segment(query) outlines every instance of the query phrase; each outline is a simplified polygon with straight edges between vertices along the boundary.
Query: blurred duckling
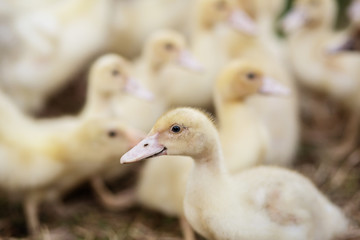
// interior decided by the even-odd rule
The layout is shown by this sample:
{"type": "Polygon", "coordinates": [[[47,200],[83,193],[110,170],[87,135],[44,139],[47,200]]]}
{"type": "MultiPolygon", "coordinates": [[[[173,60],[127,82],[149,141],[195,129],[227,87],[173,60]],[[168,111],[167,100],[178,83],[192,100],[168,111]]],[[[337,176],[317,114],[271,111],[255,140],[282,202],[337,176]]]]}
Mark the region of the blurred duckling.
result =
{"type": "MultiPolygon", "coordinates": [[[[99,120],[87,119],[81,122],[77,122],[72,125],[65,128],[52,129],[37,127],[32,124],[25,125],[17,124],[20,120],[11,124],[7,124],[6,131],[1,128],[0,135],[0,151],[1,159],[0,164],[1,168],[0,173],[0,187],[10,195],[20,197],[23,204],[29,231],[34,234],[39,230],[38,209],[39,204],[47,199],[52,200],[51,196],[55,195],[74,186],[74,183],[78,183],[86,177],[90,177],[94,170],[103,166],[110,159],[122,155],[134,142],[134,133],[117,120],[103,118],[99,120]]],[[[7,104],[3,98],[0,102],[0,108],[1,116],[3,116],[2,107],[7,104]]]]}
{"type": "Polygon", "coordinates": [[[316,91],[322,92],[339,101],[352,112],[352,115],[344,141],[337,147],[332,155],[342,156],[351,150],[356,139],[357,129],[360,117],[359,110],[359,105],[360,101],[358,92],[360,87],[360,83],[358,79],[360,76],[360,59],[359,55],[350,53],[334,54],[329,51],[330,45],[333,39],[338,37],[332,28],[335,19],[336,9],[335,2],[328,0],[296,0],[293,8],[284,19],[284,27],[288,33],[288,50],[291,67],[296,77],[303,85],[316,91]]]}
{"type": "Polygon", "coordinates": [[[227,166],[230,172],[237,172],[249,167],[265,163],[269,164],[288,165],[290,162],[284,162],[278,159],[270,158],[270,148],[276,145],[269,145],[271,140],[267,127],[252,106],[249,98],[257,93],[263,95],[290,95],[289,89],[276,82],[276,81],[265,75],[262,69],[254,62],[241,60],[237,60],[228,64],[221,73],[214,87],[215,106],[218,119],[220,139],[222,145],[227,166]]]}
{"type": "Polygon", "coordinates": [[[189,108],[180,108],[171,111],[160,118],[149,133],[148,136],[121,158],[120,163],[133,163],[151,157],[166,155],[179,155],[193,158],[194,164],[187,182],[184,204],[185,215],[193,228],[204,237],[208,239],[289,239],[330,240],[346,231],[348,223],[340,209],[329,201],[309,180],[301,175],[289,170],[273,167],[259,167],[244,171],[231,177],[226,169],[217,130],[210,119],[202,112],[189,108]]]}
{"type": "Polygon", "coordinates": [[[10,10],[9,23],[11,27],[6,28],[6,35],[11,37],[10,44],[5,44],[0,47],[6,55],[1,56],[0,72],[2,89],[24,110],[31,113],[40,112],[47,98],[66,85],[71,78],[92,58],[105,46],[111,5],[109,0],[66,0],[40,4],[35,8],[23,8],[10,10]]]}
{"type": "Polygon", "coordinates": [[[218,43],[222,48],[222,56],[226,62],[237,58],[256,63],[264,71],[265,75],[277,80],[281,84],[290,89],[291,93],[289,97],[283,98],[263,96],[259,95],[251,97],[250,103],[265,123],[270,135],[270,144],[273,146],[269,148],[270,153],[269,156],[269,162],[277,162],[282,165],[291,165],[297,151],[299,136],[299,119],[298,114],[299,112],[296,86],[294,80],[287,70],[280,59],[273,55],[271,51],[264,45],[256,34],[256,26],[253,20],[241,7],[238,2],[230,1],[221,1],[222,5],[221,10],[226,17],[232,19],[231,24],[223,24],[224,20],[223,18],[214,19],[214,24],[217,23],[222,30],[214,29],[212,34],[216,37],[218,43]],[[243,22],[247,22],[248,31],[244,31],[243,22]],[[239,16],[245,15],[247,20],[242,20],[239,16]]]}
{"type": "Polygon", "coordinates": [[[109,43],[108,50],[114,52],[121,54],[129,58],[133,58],[140,53],[142,47],[153,32],[163,28],[169,28],[184,31],[186,30],[185,21],[189,10],[195,1],[189,0],[142,0],[140,1],[116,1],[114,4],[109,33],[109,43]]]}

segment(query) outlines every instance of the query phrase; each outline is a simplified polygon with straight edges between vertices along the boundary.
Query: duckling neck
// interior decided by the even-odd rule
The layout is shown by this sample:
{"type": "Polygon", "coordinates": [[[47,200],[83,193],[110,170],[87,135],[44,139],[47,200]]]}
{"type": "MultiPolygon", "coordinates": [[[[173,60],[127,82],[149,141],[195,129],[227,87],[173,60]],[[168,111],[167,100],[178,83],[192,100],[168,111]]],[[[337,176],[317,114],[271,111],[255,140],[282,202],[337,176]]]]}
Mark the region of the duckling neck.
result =
{"type": "Polygon", "coordinates": [[[244,125],[246,124],[239,124],[240,120],[242,122],[250,122],[248,123],[254,122],[253,119],[252,109],[246,104],[246,99],[241,101],[223,102],[217,101],[216,106],[216,110],[219,121],[219,127],[222,131],[225,129],[232,128],[232,130],[234,126],[244,125]]]}
{"type": "Polygon", "coordinates": [[[85,105],[82,111],[81,115],[85,115],[97,113],[97,112],[102,110],[105,106],[107,106],[111,99],[111,94],[106,94],[93,91],[88,91],[88,92],[85,105]]]}

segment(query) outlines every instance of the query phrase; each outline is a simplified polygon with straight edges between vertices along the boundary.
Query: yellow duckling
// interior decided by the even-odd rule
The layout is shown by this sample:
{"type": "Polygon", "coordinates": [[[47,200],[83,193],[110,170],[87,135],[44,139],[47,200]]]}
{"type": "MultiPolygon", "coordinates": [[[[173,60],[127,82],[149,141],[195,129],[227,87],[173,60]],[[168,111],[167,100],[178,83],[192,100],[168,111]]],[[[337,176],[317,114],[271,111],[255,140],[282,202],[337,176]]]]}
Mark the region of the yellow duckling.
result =
{"type": "Polygon", "coordinates": [[[329,240],[345,232],[347,227],[347,221],[340,209],[333,204],[306,178],[292,171],[274,167],[259,167],[244,171],[231,177],[225,167],[218,133],[211,120],[202,112],[189,108],[179,108],[169,112],[159,119],[146,138],[123,156],[119,162],[124,163],[130,163],[161,155],[174,155],[187,156],[193,158],[194,164],[187,182],[184,206],[186,218],[194,229],[207,239],[226,239],[230,240],[247,239],[270,239],[329,240]]]}
{"type": "Polygon", "coordinates": [[[0,184],[0,188],[11,196],[16,196],[20,197],[24,205],[24,209],[29,230],[34,234],[39,230],[38,209],[39,204],[45,200],[50,200],[82,181],[86,180],[94,169],[104,165],[108,160],[117,156],[121,156],[130,146],[134,144],[133,133],[120,123],[110,119],[92,120],[84,120],[84,123],[75,125],[66,129],[62,128],[58,130],[44,131],[35,128],[26,130],[23,126],[15,126],[15,124],[8,126],[8,135],[1,134],[0,141],[0,152],[1,158],[0,163],[1,169],[0,184]]]}
{"type": "Polygon", "coordinates": [[[66,1],[37,2],[37,7],[24,7],[16,9],[17,4],[14,4],[14,9],[10,9],[8,15],[8,26],[2,34],[11,39],[5,43],[0,40],[0,50],[4,54],[1,58],[0,71],[1,79],[0,84],[3,90],[10,95],[17,105],[28,112],[34,113],[41,110],[47,98],[66,85],[71,78],[80,69],[105,46],[111,5],[111,1],[107,0],[64,0],[66,1]]]}
{"type": "MultiPolygon", "coordinates": [[[[225,68],[220,75],[214,88],[215,93],[217,116],[219,117],[220,133],[221,142],[224,147],[227,167],[231,173],[236,173],[246,168],[265,163],[278,164],[282,162],[271,161],[266,161],[267,155],[269,155],[269,137],[266,127],[252,107],[248,104],[247,99],[258,92],[264,94],[285,94],[287,90],[269,78],[264,76],[259,68],[250,63],[242,61],[234,61],[225,68]],[[238,147],[243,145],[243,149],[238,147]]],[[[189,157],[179,156],[164,156],[147,162],[141,171],[140,177],[136,187],[136,199],[140,204],[163,213],[170,216],[175,216],[179,217],[185,239],[193,239],[190,229],[187,227],[183,211],[183,201],[185,193],[185,184],[192,165],[192,161],[189,157]]]]}
{"type": "Polygon", "coordinates": [[[220,138],[222,144],[227,166],[230,172],[237,172],[249,167],[264,163],[273,164],[288,164],[288,162],[283,162],[278,159],[269,157],[271,153],[270,137],[267,127],[252,106],[250,98],[257,93],[264,95],[289,95],[290,91],[269,77],[253,62],[237,60],[230,63],[221,73],[214,87],[215,107],[218,119],[220,138]]]}

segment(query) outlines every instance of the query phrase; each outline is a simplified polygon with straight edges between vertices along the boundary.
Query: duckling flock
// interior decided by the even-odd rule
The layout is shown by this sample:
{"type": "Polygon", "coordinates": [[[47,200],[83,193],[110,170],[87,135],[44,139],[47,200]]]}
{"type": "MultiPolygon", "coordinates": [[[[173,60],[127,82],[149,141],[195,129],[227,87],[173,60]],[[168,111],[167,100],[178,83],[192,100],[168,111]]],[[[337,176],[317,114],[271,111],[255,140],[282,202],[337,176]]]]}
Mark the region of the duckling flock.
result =
{"type": "Polygon", "coordinates": [[[333,30],[338,8],[335,0],[294,0],[279,25],[278,17],[290,3],[286,0],[67,0],[33,0],[28,2],[6,0],[0,3],[0,181],[1,197],[22,203],[29,233],[36,236],[45,222],[39,223],[40,204],[47,202],[54,203],[88,180],[101,203],[108,209],[124,210],[139,205],[179,219],[184,239],[191,240],[196,239],[195,232],[206,239],[231,240],[328,240],[348,235],[357,226],[306,177],[291,169],[300,145],[300,103],[304,100],[298,89],[298,84],[321,93],[343,105],[351,114],[351,129],[337,151],[346,155],[356,142],[360,116],[360,57],[359,50],[360,0],[353,0],[347,11],[350,24],[343,32],[333,30]],[[43,110],[48,99],[69,83],[73,76],[91,63],[87,81],[86,103],[76,116],[63,116],[55,118],[36,118],[33,116],[43,110]],[[106,187],[105,181],[113,181],[133,171],[139,164],[129,164],[149,158],[141,167],[138,179],[133,189],[114,194],[106,187]],[[275,30],[278,24],[287,37],[280,37],[275,30]],[[214,113],[214,118],[204,110],[197,109],[204,109],[214,113]]]}

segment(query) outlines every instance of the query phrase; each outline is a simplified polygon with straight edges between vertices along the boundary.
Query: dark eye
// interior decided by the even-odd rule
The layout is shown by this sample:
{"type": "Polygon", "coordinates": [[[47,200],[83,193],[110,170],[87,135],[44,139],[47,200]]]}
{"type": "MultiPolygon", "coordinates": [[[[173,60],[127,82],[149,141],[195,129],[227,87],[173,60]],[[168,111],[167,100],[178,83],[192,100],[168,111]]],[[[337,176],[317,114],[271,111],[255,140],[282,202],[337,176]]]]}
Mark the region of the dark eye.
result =
{"type": "Polygon", "coordinates": [[[120,73],[118,70],[113,70],[112,73],[113,76],[117,76],[121,74],[120,73]]]}
{"type": "Polygon", "coordinates": [[[251,72],[247,74],[246,77],[250,80],[254,80],[257,76],[255,73],[251,72]]]}
{"type": "Polygon", "coordinates": [[[173,125],[171,128],[171,132],[175,133],[179,133],[181,131],[181,127],[178,125],[173,125]]]}
{"type": "Polygon", "coordinates": [[[173,44],[171,43],[166,43],[164,46],[165,49],[169,51],[173,50],[175,48],[173,44]]]}
{"type": "Polygon", "coordinates": [[[216,3],[215,7],[219,10],[224,10],[226,7],[226,2],[222,1],[220,1],[216,3]]]}
{"type": "Polygon", "coordinates": [[[113,130],[111,130],[108,132],[108,136],[112,138],[113,138],[117,136],[117,132],[113,130]]]}

